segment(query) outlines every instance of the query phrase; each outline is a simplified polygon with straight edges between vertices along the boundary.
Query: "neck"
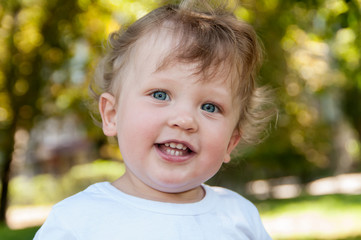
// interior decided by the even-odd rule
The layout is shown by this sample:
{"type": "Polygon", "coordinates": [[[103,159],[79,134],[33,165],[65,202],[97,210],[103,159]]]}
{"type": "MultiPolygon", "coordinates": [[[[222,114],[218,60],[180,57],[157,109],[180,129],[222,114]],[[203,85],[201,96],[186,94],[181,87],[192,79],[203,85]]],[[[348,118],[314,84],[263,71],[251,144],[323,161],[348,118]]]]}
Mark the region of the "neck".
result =
{"type": "Polygon", "coordinates": [[[121,177],[112,183],[112,185],[121,191],[127,194],[144,199],[162,202],[175,203],[192,203],[197,202],[203,199],[205,195],[205,191],[202,186],[199,186],[189,190],[183,192],[179,192],[173,193],[160,191],[149,186],[137,179],[135,180],[128,177],[127,178],[126,174],[121,177]]]}

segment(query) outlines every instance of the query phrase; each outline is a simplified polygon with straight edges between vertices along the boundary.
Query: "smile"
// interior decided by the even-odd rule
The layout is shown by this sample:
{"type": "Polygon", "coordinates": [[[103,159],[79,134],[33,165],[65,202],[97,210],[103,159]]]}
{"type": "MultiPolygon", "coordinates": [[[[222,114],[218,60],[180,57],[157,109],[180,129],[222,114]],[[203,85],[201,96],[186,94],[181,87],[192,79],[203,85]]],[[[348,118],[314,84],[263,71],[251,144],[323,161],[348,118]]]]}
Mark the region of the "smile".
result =
{"type": "Polygon", "coordinates": [[[167,155],[171,157],[183,157],[191,155],[193,152],[191,149],[184,144],[175,142],[168,142],[161,144],[157,144],[158,149],[165,155],[167,155]]]}

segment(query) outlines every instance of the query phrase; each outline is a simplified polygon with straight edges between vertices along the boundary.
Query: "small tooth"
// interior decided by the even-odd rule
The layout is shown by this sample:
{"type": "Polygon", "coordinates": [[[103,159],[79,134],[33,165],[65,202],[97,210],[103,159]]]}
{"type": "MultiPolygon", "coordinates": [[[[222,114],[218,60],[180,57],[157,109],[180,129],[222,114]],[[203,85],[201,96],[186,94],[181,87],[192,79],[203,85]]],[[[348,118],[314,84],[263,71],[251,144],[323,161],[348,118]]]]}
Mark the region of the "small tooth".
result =
{"type": "Polygon", "coordinates": [[[176,144],[174,143],[170,143],[170,147],[172,148],[176,148],[176,144]]]}
{"type": "Polygon", "coordinates": [[[171,150],[170,154],[173,155],[175,155],[175,151],[173,150],[171,150]]]}
{"type": "Polygon", "coordinates": [[[186,150],[187,148],[185,145],[182,149],[182,150],[186,150]]]}
{"type": "Polygon", "coordinates": [[[183,149],[184,145],[183,147],[183,144],[177,144],[176,147],[178,149],[183,149]]]}
{"type": "Polygon", "coordinates": [[[165,143],[164,145],[168,147],[169,147],[169,143],[165,143]]]}
{"type": "Polygon", "coordinates": [[[177,150],[175,153],[176,156],[179,156],[180,154],[179,150],[178,152],[177,150]]]}

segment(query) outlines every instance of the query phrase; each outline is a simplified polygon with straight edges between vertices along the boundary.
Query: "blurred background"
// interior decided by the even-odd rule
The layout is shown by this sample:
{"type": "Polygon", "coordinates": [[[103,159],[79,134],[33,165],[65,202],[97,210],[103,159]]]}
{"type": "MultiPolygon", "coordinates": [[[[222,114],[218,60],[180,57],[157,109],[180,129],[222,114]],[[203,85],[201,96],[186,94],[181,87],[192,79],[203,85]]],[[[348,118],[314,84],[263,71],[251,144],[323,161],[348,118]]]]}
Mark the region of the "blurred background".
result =
{"type": "MultiPolygon", "coordinates": [[[[256,203],[267,229],[274,239],[361,239],[361,157],[360,153],[361,127],[361,0],[244,0],[236,10],[236,16],[253,25],[264,45],[265,59],[259,79],[261,83],[270,85],[275,91],[279,114],[268,130],[269,136],[262,144],[250,147],[241,147],[231,163],[226,165],[209,183],[230,188],[246,196],[256,203]]],[[[117,148],[115,140],[104,137],[100,128],[95,125],[89,111],[92,104],[88,95],[88,86],[93,77],[95,65],[104,52],[107,34],[127,25],[166,1],[159,0],[0,0],[0,174],[1,180],[0,239],[31,239],[38,228],[43,222],[54,203],[83,189],[94,182],[114,180],[124,172],[121,155],[117,148]]]]}

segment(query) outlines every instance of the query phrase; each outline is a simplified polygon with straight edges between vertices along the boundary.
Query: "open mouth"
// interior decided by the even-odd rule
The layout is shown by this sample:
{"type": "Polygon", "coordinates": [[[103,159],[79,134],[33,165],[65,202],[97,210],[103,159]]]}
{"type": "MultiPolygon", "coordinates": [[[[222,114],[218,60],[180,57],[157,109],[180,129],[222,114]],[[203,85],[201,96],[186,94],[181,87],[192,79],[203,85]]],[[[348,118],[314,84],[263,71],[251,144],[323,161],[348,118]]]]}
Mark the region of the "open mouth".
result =
{"type": "Polygon", "coordinates": [[[173,156],[186,156],[193,153],[193,151],[188,147],[185,144],[172,142],[166,142],[168,143],[161,144],[157,144],[158,147],[161,152],[168,155],[173,156]]]}

